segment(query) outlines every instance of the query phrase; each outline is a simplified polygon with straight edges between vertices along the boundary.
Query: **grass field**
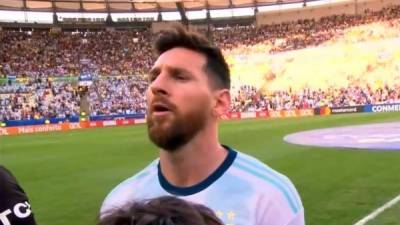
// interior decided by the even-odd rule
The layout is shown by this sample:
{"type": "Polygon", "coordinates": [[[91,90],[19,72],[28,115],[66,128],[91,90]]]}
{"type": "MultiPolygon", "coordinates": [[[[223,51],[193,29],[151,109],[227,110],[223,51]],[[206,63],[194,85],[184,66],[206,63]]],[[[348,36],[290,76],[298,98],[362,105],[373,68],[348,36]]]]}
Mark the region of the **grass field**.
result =
{"type": "MultiPolygon", "coordinates": [[[[224,122],[221,126],[220,134],[222,142],[247,153],[255,156],[274,168],[289,176],[299,190],[305,208],[307,225],[351,225],[388,201],[400,194],[400,152],[328,149],[293,145],[283,142],[282,138],[287,134],[303,130],[354,124],[359,124],[400,120],[400,113],[382,113],[380,114],[353,114],[333,116],[267,120],[249,120],[224,122]]],[[[0,161],[14,173],[30,197],[39,225],[93,225],[101,203],[107,193],[117,184],[142,168],[158,155],[158,150],[148,141],[145,125],[138,126],[92,129],[68,132],[6,137],[0,137],[0,161]]],[[[395,206],[370,223],[376,225],[400,224],[400,206],[395,206]]]]}

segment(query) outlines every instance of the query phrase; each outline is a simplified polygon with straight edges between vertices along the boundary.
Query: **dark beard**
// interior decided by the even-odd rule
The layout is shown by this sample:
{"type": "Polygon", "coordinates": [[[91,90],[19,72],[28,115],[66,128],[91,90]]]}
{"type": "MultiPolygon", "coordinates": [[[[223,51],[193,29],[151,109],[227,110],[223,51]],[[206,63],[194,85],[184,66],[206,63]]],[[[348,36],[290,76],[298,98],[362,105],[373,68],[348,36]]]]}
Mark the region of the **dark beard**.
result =
{"type": "MultiPolygon", "coordinates": [[[[182,146],[186,144],[202,129],[203,129],[206,123],[206,115],[204,111],[200,109],[183,116],[179,114],[174,111],[172,121],[171,120],[167,126],[165,126],[166,121],[157,121],[153,120],[152,115],[148,113],[147,117],[148,135],[150,139],[154,144],[163,149],[170,152],[174,152],[182,146]]],[[[170,120],[172,119],[168,118],[170,120]]]]}

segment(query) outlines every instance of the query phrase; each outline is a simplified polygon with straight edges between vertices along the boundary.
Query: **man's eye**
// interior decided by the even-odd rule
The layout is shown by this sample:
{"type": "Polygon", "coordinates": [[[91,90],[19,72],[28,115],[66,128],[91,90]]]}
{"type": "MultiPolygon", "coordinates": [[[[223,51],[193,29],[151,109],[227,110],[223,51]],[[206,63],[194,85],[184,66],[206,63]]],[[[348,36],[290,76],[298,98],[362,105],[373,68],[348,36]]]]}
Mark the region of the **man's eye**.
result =
{"type": "Polygon", "coordinates": [[[178,73],[179,74],[175,74],[174,77],[175,79],[180,80],[187,80],[188,79],[185,75],[178,73]]]}

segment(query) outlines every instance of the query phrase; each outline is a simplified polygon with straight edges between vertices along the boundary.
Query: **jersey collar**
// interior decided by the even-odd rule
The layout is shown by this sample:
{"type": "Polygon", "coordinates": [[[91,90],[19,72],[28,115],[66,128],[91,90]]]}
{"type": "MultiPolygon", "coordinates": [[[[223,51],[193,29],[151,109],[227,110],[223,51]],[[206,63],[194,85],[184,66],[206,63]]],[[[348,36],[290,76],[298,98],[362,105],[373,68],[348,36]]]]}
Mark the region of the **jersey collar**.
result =
{"type": "Polygon", "coordinates": [[[180,196],[186,196],[195,194],[209,187],[213,183],[217,180],[227,171],[234,161],[237,155],[237,152],[229,147],[224,145],[222,145],[228,152],[227,156],[221,165],[210,175],[204,180],[199,183],[192,186],[186,187],[181,187],[175,186],[168,182],[166,178],[162,174],[160,166],[160,162],[159,161],[157,167],[158,169],[158,179],[161,186],[164,190],[173,195],[180,196]]]}

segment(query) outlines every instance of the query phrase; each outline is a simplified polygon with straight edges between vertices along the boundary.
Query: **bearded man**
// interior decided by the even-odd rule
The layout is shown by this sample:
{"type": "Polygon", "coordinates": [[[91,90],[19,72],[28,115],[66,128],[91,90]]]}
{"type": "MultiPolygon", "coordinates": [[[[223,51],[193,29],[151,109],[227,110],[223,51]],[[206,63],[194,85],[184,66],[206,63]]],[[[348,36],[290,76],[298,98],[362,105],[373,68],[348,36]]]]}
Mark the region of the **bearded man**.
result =
{"type": "Polygon", "coordinates": [[[174,29],[162,32],[158,37],[154,46],[158,57],[149,74],[149,86],[146,94],[148,107],[147,114],[148,135],[151,141],[160,148],[160,157],[136,175],[119,184],[107,197],[102,205],[101,217],[127,206],[129,202],[145,200],[167,195],[171,195],[206,206],[212,209],[225,224],[244,225],[304,225],[304,210],[298,193],[289,179],[256,159],[220,143],[218,137],[218,126],[220,118],[229,110],[231,102],[230,89],[230,70],[219,48],[213,46],[204,36],[189,32],[181,27],[175,27],[174,29]]]}

